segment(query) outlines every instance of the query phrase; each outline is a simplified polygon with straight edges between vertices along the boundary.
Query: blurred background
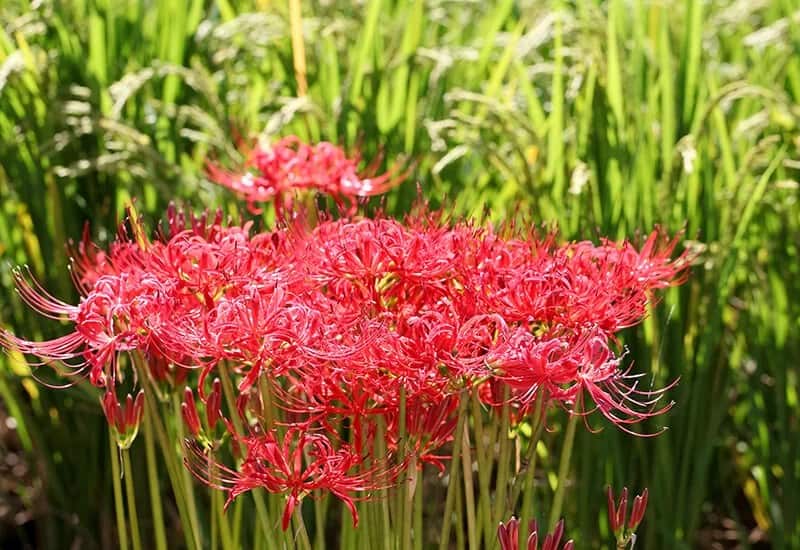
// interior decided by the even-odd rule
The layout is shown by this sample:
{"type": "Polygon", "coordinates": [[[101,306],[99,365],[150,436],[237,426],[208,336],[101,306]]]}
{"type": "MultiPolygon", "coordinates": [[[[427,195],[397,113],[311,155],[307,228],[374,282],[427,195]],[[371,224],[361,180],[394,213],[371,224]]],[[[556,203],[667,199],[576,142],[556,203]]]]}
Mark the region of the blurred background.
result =
{"type": "MultiPolygon", "coordinates": [[[[0,18],[0,324],[35,339],[63,334],[64,329],[28,310],[14,295],[11,266],[24,263],[58,298],[77,300],[68,272],[67,240],[80,238],[86,220],[98,243],[113,238],[121,211],[131,198],[153,227],[170,201],[237,214],[242,203],[204,178],[207,159],[236,163],[236,139],[294,134],[311,141],[330,140],[390,166],[400,155],[415,163],[407,182],[388,195],[385,210],[400,215],[417,199],[417,182],[431,206],[493,222],[556,223],[564,239],[634,237],[660,223],[673,233],[685,228],[686,243],[699,255],[688,284],[668,292],[644,325],[625,334],[629,360],[661,384],[681,378],[669,395],[677,404],[650,431],[665,423],[671,428],[656,438],[635,438],[593,417],[577,439],[564,515],[579,548],[602,547],[605,484],[650,489],[651,502],[637,548],[800,548],[800,368],[800,204],[800,4],[797,0],[683,1],[612,0],[608,2],[437,0],[327,0],[302,3],[302,56],[294,58],[288,5],[285,1],[190,0],[2,1],[0,18]]],[[[0,548],[105,548],[113,546],[113,509],[106,427],[95,389],[82,385],[60,392],[40,385],[17,355],[0,355],[0,548]]],[[[556,421],[543,458],[542,508],[557,465],[560,427],[556,421]]]]}

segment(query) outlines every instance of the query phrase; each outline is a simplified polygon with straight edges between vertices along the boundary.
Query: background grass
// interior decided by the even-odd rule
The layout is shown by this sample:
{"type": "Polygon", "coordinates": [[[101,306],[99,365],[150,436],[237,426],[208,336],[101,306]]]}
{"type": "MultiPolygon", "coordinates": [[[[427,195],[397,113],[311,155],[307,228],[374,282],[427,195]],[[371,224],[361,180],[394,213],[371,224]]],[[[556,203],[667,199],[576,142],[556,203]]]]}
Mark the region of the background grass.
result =
{"type": "MultiPolygon", "coordinates": [[[[792,0],[718,2],[617,0],[607,2],[426,0],[387,0],[303,2],[303,16],[308,92],[300,94],[293,66],[288,7],[285,2],[88,0],[27,2],[6,0],[0,8],[0,168],[0,321],[30,338],[57,334],[13,297],[10,264],[26,264],[57,296],[75,298],[67,272],[66,239],[79,237],[86,219],[101,243],[112,237],[119,213],[132,196],[149,220],[158,219],[171,199],[238,213],[238,202],[203,179],[203,164],[208,157],[236,160],[232,136],[297,134],[305,139],[334,141],[392,161],[402,154],[416,161],[410,182],[390,194],[385,205],[390,213],[404,212],[416,197],[415,180],[434,206],[498,222],[515,217],[557,224],[565,238],[624,237],[661,223],[672,232],[682,229],[700,255],[688,285],[672,290],[642,327],[626,335],[630,358],[662,384],[681,377],[671,396],[678,404],[663,420],[671,429],[655,439],[636,439],[612,429],[578,436],[565,512],[579,547],[593,546],[602,532],[604,484],[651,488],[651,506],[644,526],[644,549],[706,547],[726,538],[745,546],[766,540],[775,548],[800,548],[800,431],[798,409],[800,207],[797,202],[800,148],[800,5],[792,0]]],[[[56,549],[76,540],[88,547],[111,545],[110,483],[103,417],[91,387],[60,392],[43,389],[12,355],[0,357],[0,407],[14,419],[0,446],[0,456],[24,457],[29,469],[25,483],[0,485],[0,537],[56,549]]],[[[544,467],[555,470],[559,440],[558,426],[547,440],[544,467]]],[[[545,515],[550,492],[542,478],[541,513],[545,515]]]]}

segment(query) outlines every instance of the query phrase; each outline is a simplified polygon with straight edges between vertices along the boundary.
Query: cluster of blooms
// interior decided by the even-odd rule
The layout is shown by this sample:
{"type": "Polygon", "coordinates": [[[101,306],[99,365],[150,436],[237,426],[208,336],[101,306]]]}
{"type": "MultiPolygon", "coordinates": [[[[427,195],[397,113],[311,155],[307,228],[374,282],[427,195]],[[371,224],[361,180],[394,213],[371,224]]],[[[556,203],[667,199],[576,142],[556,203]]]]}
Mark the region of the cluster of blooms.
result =
{"type": "Polygon", "coordinates": [[[212,163],[208,163],[208,174],[211,180],[232,190],[246,200],[251,210],[258,211],[254,203],[274,201],[275,208],[280,212],[291,204],[292,194],[298,191],[310,190],[330,195],[340,208],[352,214],[355,210],[358,198],[382,194],[406,177],[395,168],[383,174],[377,174],[377,161],[360,170],[361,159],[359,154],[349,158],[342,149],[329,142],[321,142],[315,145],[306,144],[295,136],[288,136],[268,146],[256,145],[253,149],[245,151],[246,159],[243,173],[229,172],[212,163]]]}
{"type": "MultiPolygon", "coordinates": [[[[301,214],[285,215],[275,229],[256,233],[250,224],[223,223],[221,215],[190,217],[172,207],[165,226],[151,240],[135,215],[122,225],[117,240],[104,252],[85,238],[73,251],[72,277],[83,298],[75,306],[54,298],[22,272],[16,272],[20,297],[43,315],[72,322],[71,334],[39,343],[0,331],[0,345],[40,358],[41,364],[66,365],[69,375],[86,377],[105,392],[103,408],[122,445],[130,445],[143,410],[142,394],[121,408],[115,394],[131,369],[135,380],[179,392],[184,384],[183,418],[194,440],[187,445],[187,466],[204,481],[229,492],[229,500],[257,486],[286,496],[284,529],[299,501],[316,491],[327,491],[344,501],[358,522],[354,500],[395,482],[405,469],[430,464],[444,470],[446,445],[454,436],[460,399],[474,391],[489,408],[510,404],[517,422],[538,403],[555,404],[581,415],[595,410],[623,429],[669,408],[657,404],[664,390],[645,389],[622,363],[616,333],[641,321],[655,290],[682,282],[688,265],[686,255],[671,259],[677,242],[656,229],[638,249],[629,242],[576,242],[558,245],[554,234],[520,233],[443,220],[443,216],[424,212],[400,221],[384,217],[324,219],[312,227],[301,214]],[[211,457],[224,440],[230,442],[239,466],[225,466],[211,457]],[[236,380],[235,398],[224,407],[220,380],[236,380]]],[[[289,138],[266,150],[254,150],[250,161],[262,174],[250,179],[216,174],[251,200],[270,199],[296,187],[324,190],[339,200],[381,191],[391,181],[387,174],[369,181],[356,176],[356,163],[328,143],[311,147],[289,138]]]]}

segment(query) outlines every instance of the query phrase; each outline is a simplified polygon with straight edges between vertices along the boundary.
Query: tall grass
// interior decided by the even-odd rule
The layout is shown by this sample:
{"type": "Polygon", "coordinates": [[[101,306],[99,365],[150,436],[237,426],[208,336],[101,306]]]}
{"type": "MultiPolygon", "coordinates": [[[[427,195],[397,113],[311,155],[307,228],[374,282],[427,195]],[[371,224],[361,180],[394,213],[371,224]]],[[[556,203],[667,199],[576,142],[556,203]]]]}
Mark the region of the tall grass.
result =
{"type": "MultiPolygon", "coordinates": [[[[579,546],[597,539],[603,484],[649,486],[652,504],[645,527],[643,548],[705,547],[720,529],[745,542],[763,536],[777,548],[800,547],[800,427],[797,420],[800,310],[798,171],[800,167],[800,12],[792,0],[685,3],[649,1],[568,2],[429,0],[302,3],[307,90],[296,81],[288,2],[74,0],[42,3],[4,2],[0,12],[0,245],[5,263],[25,263],[63,297],[71,296],[64,241],[79,237],[85,219],[101,242],[112,237],[118,213],[133,196],[144,213],[156,219],[171,199],[236,211],[234,198],[212,188],[202,175],[205,159],[237,160],[232,135],[295,133],[309,140],[328,139],[392,160],[402,154],[416,162],[412,177],[434,206],[496,221],[514,218],[557,223],[564,238],[622,237],[661,223],[672,231],[683,229],[699,256],[689,285],[670,291],[642,329],[627,334],[628,359],[650,369],[657,383],[680,378],[667,433],[652,439],[632,439],[599,423],[600,434],[579,430],[565,507],[579,546]]],[[[48,482],[48,506],[37,523],[39,540],[58,541],[66,537],[108,544],[114,535],[98,528],[111,523],[110,474],[95,393],[82,386],[71,392],[45,391],[13,356],[0,358],[0,394],[4,406],[17,420],[20,440],[48,482]]],[[[10,269],[0,269],[2,323],[32,337],[48,331],[12,297],[10,269]]],[[[402,213],[416,199],[416,187],[409,183],[387,198],[386,210],[402,213]]],[[[545,437],[544,467],[556,470],[558,436],[545,437]]],[[[545,519],[551,492],[544,478],[537,513],[545,519]]]]}

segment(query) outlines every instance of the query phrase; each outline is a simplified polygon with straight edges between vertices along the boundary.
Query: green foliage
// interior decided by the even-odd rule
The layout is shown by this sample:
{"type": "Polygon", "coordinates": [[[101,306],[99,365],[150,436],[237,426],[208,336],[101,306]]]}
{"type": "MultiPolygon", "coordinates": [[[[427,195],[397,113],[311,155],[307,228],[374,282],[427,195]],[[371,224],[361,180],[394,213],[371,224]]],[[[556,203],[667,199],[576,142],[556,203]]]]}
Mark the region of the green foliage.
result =
{"type": "MultiPolygon", "coordinates": [[[[665,418],[671,430],[654,439],[637,439],[606,427],[599,435],[580,429],[573,455],[574,485],[568,488],[564,507],[579,548],[597,541],[605,483],[650,488],[651,507],[644,525],[644,548],[707,546],[709,529],[720,517],[733,518],[743,541],[758,527],[779,548],[800,547],[800,427],[797,419],[800,310],[798,171],[800,167],[800,23],[795,2],[569,2],[429,0],[306,3],[303,18],[309,92],[297,98],[286,4],[282,2],[85,0],[38,2],[34,8],[13,0],[0,6],[0,247],[5,264],[26,264],[57,296],[75,298],[66,269],[68,257],[62,243],[79,236],[85,219],[100,242],[112,238],[118,215],[132,196],[149,219],[158,219],[170,199],[239,212],[236,200],[204,180],[203,167],[208,157],[236,162],[234,136],[297,134],[309,140],[329,139],[391,162],[401,155],[415,162],[410,181],[387,197],[386,209],[393,214],[407,210],[416,197],[415,181],[433,206],[495,221],[517,218],[558,224],[564,238],[623,237],[662,223],[672,232],[682,229],[698,256],[689,284],[671,291],[641,329],[626,335],[629,357],[661,384],[681,377],[671,396],[678,404],[665,418]]],[[[112,518],[110,469],[104,445],[96,440],[103,423],[91,388],[60,392],[42,389],[12,355],[0,358],[0,394],[4,408],[16,418],[22,446],[41,463],[49,504],[37,536],[51,543],[66,538],[99,541],[112,518]]],[[[50,335],[53,329],[13,299],[10,269],[0,269],[1,322],[26,337],[50,335]]],[[[542,484],[540,517],[544,519],[551,492],[542,484]]],[[[555,448],[542,465],[555,471],[555,448]]],[[[544,436],[551,449],[561,440],[552,434],[544,436]]]]}

